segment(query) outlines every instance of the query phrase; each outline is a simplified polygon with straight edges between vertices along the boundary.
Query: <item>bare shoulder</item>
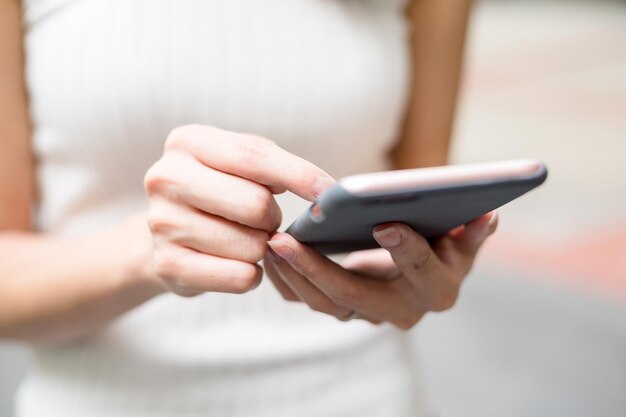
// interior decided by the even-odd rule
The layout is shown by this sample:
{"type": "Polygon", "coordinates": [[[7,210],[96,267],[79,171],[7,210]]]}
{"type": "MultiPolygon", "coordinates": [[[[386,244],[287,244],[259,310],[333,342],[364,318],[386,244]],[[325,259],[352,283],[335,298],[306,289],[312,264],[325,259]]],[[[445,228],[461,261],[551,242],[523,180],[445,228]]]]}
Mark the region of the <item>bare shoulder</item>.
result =
{"type": "Polygon", "coordinates": [[[34,201],[35,192],[34,175],[34,161],[31,154],[27,96],[24,79],[24,64],[22,34],[22,17],[21,2],[17,0],[0,0],[0,67],[0,229],[26,229],[30,227],[30,211],[34,201]]]}

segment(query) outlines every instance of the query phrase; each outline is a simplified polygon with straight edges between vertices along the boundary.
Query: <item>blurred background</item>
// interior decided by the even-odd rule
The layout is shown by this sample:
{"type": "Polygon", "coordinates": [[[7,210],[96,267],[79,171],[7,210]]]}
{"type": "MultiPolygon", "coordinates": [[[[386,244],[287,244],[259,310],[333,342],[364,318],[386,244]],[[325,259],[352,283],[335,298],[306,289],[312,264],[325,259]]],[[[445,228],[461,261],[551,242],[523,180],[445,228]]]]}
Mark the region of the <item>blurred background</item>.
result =
{"type": "MultiPolygon", "coordinates": [[[[541,158],[551,170],[547,184],[501,211],[500,231],[488,244],[466,284],[458,305],[448,313],[428,316],[417,330],[426,383],[434,412],[444,417],[533,416],[626,416],[626,2],[589,1],[564,1],[478,0],[470,32],[466,68],[452,161],[460,163],[523,157],[541,158]]],[[[12,416],[12,396],[27,363],[27,351],[15,345],[0,343],[0,416],[12,416]]]]}
{"type": "Polygon", "coordinates": [[[500,229],[485,248],[473,273],[467,279],[458,305],[451,312],[427,317],[417,331],[433,407],[440,416],[626,416],[626,3],[595,1],[479,1],[471,28],[465,78],[453,152],[453,162],[487,161],[526,156],[542,159],[551,169],[546,185],[501,210],[500,229]]]}

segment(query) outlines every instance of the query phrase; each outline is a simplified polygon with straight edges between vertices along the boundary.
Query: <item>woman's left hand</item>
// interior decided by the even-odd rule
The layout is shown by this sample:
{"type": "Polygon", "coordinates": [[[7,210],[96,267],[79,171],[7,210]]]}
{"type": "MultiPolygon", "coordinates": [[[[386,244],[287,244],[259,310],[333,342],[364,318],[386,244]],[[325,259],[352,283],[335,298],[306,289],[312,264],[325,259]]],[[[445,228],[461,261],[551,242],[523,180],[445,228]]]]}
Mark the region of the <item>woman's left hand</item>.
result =
{"type": "Polygon", "coordinates": [[[290,301],[301,301],[306,303],[314,310],[334,316],[343,321],[357,317],[375,323],[389,322],[402,329],[411,329],[428,311],[442,311],[451,308],[456,302],[462,281],[471,268],[478,250],[487,237],[496,230],[498,218],[496,212],[491,212],[451,232],[435,241],[432,245],[406,225],[397,223],[380,225],[373,230],[374,237],[383,249],[353,252],[340,265],[284,233],[276,233],[269,242],[271,249],[265,256],[264,265],[268,275],[284,298],[290,301]]]}

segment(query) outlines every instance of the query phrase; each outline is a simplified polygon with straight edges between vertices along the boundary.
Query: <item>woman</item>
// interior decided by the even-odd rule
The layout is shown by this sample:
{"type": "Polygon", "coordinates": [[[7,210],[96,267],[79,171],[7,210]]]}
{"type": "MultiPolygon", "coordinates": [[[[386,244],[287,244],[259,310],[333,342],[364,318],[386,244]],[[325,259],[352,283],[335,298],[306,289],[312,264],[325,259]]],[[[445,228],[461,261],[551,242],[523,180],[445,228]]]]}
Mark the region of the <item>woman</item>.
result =
{"type": "Polygon", "coordinates": [[[399,0],[194,0],[186,2],[167,0],[0,0],[0,253],[0,336],[30,342],[34,352],[33,366],[18,394],[18,416],[218,415],[413,416],[422,412],[414,358],[407,331],[427,312],[450,308],[482,242],[496,227],[496,215],[487,215],[430,245],[405,225],[382,225],[372,232],[384,249],[354,253],[336,264],[276,230],[281,222],[288,223],[334,179],[355,172],[445,164],[470,1],[416,0],[409,5],[399,0]]]}

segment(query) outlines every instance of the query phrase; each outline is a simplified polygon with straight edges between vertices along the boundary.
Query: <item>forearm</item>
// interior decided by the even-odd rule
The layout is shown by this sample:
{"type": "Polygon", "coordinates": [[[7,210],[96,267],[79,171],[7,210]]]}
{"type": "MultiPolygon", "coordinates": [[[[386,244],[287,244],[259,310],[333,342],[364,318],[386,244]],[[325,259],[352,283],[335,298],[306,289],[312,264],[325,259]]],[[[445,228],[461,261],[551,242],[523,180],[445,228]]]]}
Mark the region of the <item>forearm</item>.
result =
{"type": "Polygon", "coordinates": [[[472,3],[472,0],[414,0],[407,14],[411,24],[412,81],[405,121],[400,139],[392,154],[395,164],[399,168],[408,168],[425,166],[442,165],[447,163],[455,113],[464,49],[467,23],[472,3]]]}
{"type": "Polygon", "coordinates": [[[26,232],[0,232],[0,332],[0,337],[38,343],[58,343],[82,336],[96,329],[115,317],[160,293],[162,288],[146,267],[145,257],[150,256],[145,241],[151,238],[146,224],[138,219],[134,219],[103,235],[81,239],[63,239],[26,232]]]}

